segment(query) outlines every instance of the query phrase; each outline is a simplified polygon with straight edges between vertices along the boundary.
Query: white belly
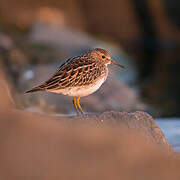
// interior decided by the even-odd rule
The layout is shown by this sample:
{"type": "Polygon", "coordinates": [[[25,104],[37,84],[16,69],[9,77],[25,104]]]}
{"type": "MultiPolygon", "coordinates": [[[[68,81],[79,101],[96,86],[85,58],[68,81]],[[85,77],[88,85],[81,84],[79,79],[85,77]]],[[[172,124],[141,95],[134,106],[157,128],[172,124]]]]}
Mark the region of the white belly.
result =
{"type": "Polygon", "coordinates": [[[87,85],[80,87],[81,86],[77,87],[71,87],[63,89],[55,90],[52,91],[51,89],[51,92],[56,93],[62,94],[70,96],[79,96],[81,97],[89,95],[93,93],[100,88],[100,87],[106,79],[106,77],[102,77],[104,78],[98,79],[98,80],[94,82],[94,84],[87,85]]]}

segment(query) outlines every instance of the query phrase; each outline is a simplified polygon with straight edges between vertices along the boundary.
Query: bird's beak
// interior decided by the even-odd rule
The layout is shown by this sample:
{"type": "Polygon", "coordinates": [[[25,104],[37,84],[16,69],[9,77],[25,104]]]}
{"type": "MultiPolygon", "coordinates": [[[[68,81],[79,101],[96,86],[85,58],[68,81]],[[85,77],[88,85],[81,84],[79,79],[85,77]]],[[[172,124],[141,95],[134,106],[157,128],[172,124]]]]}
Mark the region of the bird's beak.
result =
{"type": "Polygon", "coordinates": [[[118,66],[122,68],[126,68],[124,66],[119,64],[111,59],[111,64],[117,65],[118,66]]]}

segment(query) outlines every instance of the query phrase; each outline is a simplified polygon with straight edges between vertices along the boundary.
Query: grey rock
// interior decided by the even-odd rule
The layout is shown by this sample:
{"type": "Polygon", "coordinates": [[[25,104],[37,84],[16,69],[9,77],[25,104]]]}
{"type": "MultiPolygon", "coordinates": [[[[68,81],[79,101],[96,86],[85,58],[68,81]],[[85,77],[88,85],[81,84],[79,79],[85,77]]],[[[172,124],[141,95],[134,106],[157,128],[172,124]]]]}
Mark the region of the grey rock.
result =
{"type": "Polygon", "coordinates": [[[133,130],[136,132],[140,133],[150,142],[161,146],[169,150],[169,151],[173,151],[171,147],[166,140],[166,139],[162,131],[155,121],[153,119],[148,113],[141,111],[137,111],[133,113],[123,112],[116,112],[110,111],[112,112],[106,112],[99,114],[89,114],[81,116],[74,116],[60,117],[56,119],[65,121],[70,120],[68,121],[76,122],[85,123],[97,126],[105,125],[123,129],[127,128],[127,130],[133,130]]]}

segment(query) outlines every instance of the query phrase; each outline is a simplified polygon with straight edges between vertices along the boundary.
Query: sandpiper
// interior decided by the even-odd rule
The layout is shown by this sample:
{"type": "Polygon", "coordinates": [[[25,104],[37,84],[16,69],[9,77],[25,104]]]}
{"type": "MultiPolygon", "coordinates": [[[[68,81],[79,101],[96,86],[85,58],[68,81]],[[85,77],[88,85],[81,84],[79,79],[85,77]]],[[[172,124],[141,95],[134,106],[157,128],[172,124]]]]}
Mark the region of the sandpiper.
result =
{"type": "Polygon", "coordinates": [[[59,68],[57,72],[49,79],[43,83],[43,84],[32,89],[26,92],[26,93],[30,93],[40,91],[44,91],[56,93],[70,96],[74,97],[73,99],[73,103],[76,110],[79,115],[79,111],[83,114],[84,114],[81,106],[79,102],[80,98],[91,94],[100,88],[100,87],[105,81],[108,75],[108,70],[107,65],[109,64],[113,64],[117,65],[122,68],[124,68],[125,67],[121,65],[112,60],[109,54],[106,50],[100,48],[96,48],[89,51],[79,56],[73,57],[64,62],[59,68]]]}

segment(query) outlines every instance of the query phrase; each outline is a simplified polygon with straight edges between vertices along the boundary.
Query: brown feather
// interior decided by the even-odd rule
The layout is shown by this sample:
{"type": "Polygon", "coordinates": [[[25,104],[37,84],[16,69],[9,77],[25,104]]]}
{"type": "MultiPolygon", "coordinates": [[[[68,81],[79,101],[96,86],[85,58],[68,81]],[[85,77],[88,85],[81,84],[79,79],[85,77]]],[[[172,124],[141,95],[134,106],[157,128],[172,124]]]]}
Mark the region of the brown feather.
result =
{"type": "Polygon", "coordinates": [[[49,91],[53,90],[64,89],[68,87],[75,87],[84,85],[88,85],[92,83],[98,78],[98,77],[103,76],[107,73],[107,68],[105,62],[100,59],[98,59],[99,55],[98,53],[102,53],[106,55],[107,56],[108,55],[107,51],[100,49],[94,49],[80,56],[75,57],[71,58],[66,61],[60,66],[58,71],[49,79],[46,81],[41,85],[32,89],[32,90],[27,91],[27,93],[41,91],[45,90],[49,91]]]}

